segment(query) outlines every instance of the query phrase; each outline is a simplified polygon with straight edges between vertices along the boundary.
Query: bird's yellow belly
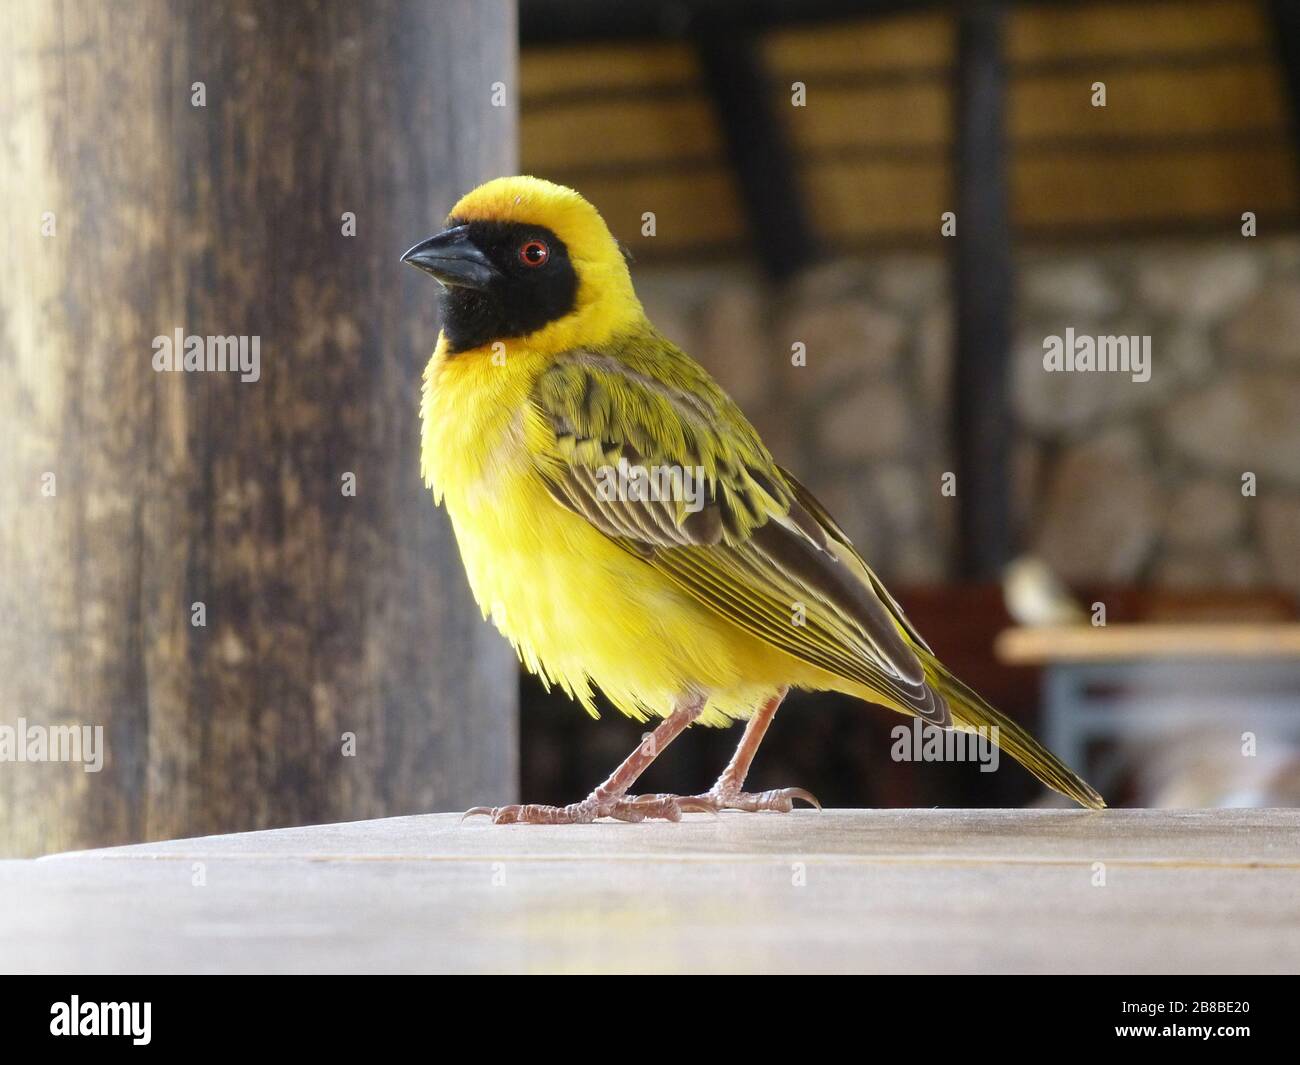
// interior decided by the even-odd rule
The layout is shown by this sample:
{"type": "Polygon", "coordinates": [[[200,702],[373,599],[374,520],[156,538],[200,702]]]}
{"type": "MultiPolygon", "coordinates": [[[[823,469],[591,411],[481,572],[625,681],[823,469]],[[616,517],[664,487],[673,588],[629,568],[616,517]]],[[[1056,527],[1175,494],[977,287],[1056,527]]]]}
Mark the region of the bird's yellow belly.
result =
{"type": "Polygon", "coordinates": [[[584,520],[554,501],[532,472],[513,475],[498,490],[469,507],[447,500],[470,584],[481,607],[516,648],[526,666],[549,682],[558,683],[594,714],[590,685],[597,685],[621,711],[636,717],[667,714],[675,699],[692,690],[708,693],[711,702],[702,720],[717,724],[734,717],[745,717],[780,684],[789,682],[790,660],[701,605],[649,565],[615,545],[584,520]]]}

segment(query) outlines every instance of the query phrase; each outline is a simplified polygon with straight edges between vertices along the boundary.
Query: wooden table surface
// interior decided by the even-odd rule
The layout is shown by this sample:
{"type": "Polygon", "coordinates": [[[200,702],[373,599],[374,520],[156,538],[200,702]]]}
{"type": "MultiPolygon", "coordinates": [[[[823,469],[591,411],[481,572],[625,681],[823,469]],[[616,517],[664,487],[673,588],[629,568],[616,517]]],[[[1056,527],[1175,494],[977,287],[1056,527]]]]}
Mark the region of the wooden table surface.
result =
{"type": "Polygon", "coordinates": [[[496,827],[446,814],[231,835],[0,862],[0,970],[21,972],[313,972],[319,971],[898,972],[1175,972],[1300,971],[1300,810],[1109,811],[933,809],[687,817],[683,823],[496,827]]]}

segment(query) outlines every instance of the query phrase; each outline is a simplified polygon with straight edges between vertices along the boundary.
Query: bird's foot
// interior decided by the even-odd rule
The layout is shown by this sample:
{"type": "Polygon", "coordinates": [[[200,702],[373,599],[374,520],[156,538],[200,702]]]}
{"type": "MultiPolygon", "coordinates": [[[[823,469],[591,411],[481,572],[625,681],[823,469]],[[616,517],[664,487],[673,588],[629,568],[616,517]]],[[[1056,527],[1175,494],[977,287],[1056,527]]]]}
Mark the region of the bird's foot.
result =
{"type": "Polygon", "coordinates": [[[700,798],[657,794],[600,800],[593,796],[581,802],[561,807],[532,804],[519,804],[500,807],[475,807],[465,813],[462,820],[474,816],[489,816],[494,824],[583,824],[605,817],[636,823],[648,819],[661,819],[676,822],[687,812],[715,812],[716,808],[700,798]]]}
{"type": "Polygon", "coordinates": [[[692,799],[708,804],[713,811],[736,810],[748,812],[769,811],[787,813],[793,811],[795,800],[800,800],[819,810],[823,809],[820,803],[808,790],[796,787],[777,789],[754,793],[744,792],[737,788],[720,787],[716,784],[711,790],[692,799]]]}

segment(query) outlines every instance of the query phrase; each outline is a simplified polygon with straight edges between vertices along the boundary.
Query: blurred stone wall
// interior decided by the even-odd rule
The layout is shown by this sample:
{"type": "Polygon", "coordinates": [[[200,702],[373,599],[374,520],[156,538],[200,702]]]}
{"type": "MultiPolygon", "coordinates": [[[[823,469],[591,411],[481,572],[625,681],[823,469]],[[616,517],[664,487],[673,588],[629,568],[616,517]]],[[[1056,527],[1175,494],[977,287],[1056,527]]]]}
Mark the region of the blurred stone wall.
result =
{"type": "MultiPolygon", "coordinates": [[[[1240,238],[1239,244],[1169,242],[1023,253],[1018,264],[1013,425],[1019,549],[1040,553],[1070,581],[1150,582],[1179,588],[1282,587],[1300,594],[1300,238],[1240,238]],[[1151,377],[1143,383],[1124,373],[1045,372],[1044,337],[1075,334],[1151,336],[1151,377]],[[1245,473],[1255,474],[1255,496],[1242,494],[1245,473]]],[[[882,575],[904,584],[936,581],[949,576],[955,507],[940,491],[942,473],[953,468],[949,436],[950,302],[946,262],[940,256],[900,251],[828,264],[778,292],[738,265],[633,271],[649,315],[666,334],[706,364],[753,419],[778,458],[819,494],[882,575]],[[806,348],[806,366],[793,365],[796,342],[806,348]]]]}

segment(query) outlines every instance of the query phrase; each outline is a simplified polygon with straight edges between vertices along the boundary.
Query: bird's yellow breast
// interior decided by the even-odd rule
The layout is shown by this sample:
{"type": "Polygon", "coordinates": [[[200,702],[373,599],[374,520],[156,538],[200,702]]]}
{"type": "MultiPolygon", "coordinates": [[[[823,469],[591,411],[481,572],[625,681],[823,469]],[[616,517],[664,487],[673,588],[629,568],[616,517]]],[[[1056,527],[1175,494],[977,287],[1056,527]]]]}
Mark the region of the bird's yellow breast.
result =
{"type": "Polygon", "coordinates": [[[549,364],[547,357],[512,351],[503,364],[494,364],[489,351],[444,355],[441,343],[426,372],[422,408],[422,471],[436,498],[448,509],[473,594],[484,613],[513,644],[526,666],[549,683],[559,684],[594,714],[591,685],[598,685],[619,709],[635,717],[665,713],[687,689],[712,693],[704,720],[716,724],[730,717],[745,717],[790,671],[790,661],[698,603],[668,579],[552,498],[534,460],[551,429],[536,413],[529,400],[534,380],[549,364]]]}

